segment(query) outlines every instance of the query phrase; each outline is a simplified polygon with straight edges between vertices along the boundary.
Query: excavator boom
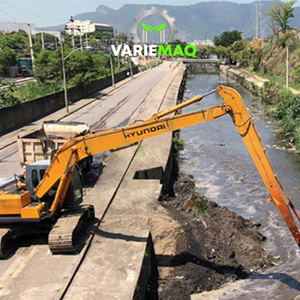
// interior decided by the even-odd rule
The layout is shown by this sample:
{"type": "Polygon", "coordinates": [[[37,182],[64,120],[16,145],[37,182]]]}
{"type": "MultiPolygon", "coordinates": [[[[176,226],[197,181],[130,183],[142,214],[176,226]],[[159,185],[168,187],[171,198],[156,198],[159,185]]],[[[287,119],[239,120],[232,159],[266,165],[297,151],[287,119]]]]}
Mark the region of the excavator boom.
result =
{"type": "MultiPolygon", "coordinates": [[[[143,122],[119,128],[93,132],[81,137],[75,138],[65,143],[55,154],[42,180],[35,190],[35,194],[38,199],[42,199],[55,184],[59,182],[55,198],[50,208],[49,213],[54,214],[62,208],[64,200],[67,190],[72,178],[72,167],[79,161],[89,156],[109,150],[111,151],[129,146],[147,138],[198,124],[204,122],[212,121],[225,115],[230,115],[254,162],[269,192],[272,201],[276,206],[291,232],[296,242],[300,247],[300,236],[298,228],[292,214],[293,212],[299,222],[299,215],[291,201],[284,192],[272,167],[265,148],[255,127],[253,119],[249,115],[241,97],[234,89],[221,86],[214,90],[202,96],[198,96],[181,104],[177,105],[170,109],[156,114],[149,119],[143,122]],[[187,106],[200,101],[205,97],[217,91],[225,103],[223,105],[215,106],[210,108],[182,114],[167,116],[187,106]]],[[[0,222],[5,206],[13,195],[8,194],[4,195],[0,195],[0,222]]],[[[35,218],[41,218],[43,206],[42,203],[38,211],[33,214],[35,218]]],[[[25,192],[27,197],[18,196],[24,203],[28,202],[28,192],[25,192]]],[[[18,197],[14,200],[16,208],[18,204],[18,197]]],[[[24,204],[25,209],[28,207],[24,204]]]]}

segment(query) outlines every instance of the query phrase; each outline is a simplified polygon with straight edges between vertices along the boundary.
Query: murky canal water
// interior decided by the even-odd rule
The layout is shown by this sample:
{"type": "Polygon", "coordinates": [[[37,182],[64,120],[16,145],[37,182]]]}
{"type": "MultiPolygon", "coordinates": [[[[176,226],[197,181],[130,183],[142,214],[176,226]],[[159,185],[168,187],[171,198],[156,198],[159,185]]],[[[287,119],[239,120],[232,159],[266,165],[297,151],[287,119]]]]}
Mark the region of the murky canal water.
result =
{"type": "MultiPolygon", "coordinates": [[[[261,231],[267,238],[266,248],[272,255],[281,257],[279,265],[269,269],[263,274],[256,274],[243,282],[235,283],[214,295],[212,299],[270,299],[293,299],[300,294],[300,252],[285,224],[282,220],[274,205],[266,203],[269,195],[249,154],[229,116],[225,116],[217,120],[181,130],[181,136],[186,142],[185,150],[181,154],[184,162],[182,168],[184,172],[195,176],[198,191],[204,194],[207,198],[216,202],[220,205],[225,206],[246,218],[262,224],[261,231]]],[[[237,85],[224,82],[224,78],[218,75],[200,75],[190,76],[187,82],[185,97],[191,98],[197,94],[201,94],[214,88],[219,85],[230,85],[240,92],[250,113],[254,117],[257,128],[266,147],[273,166],[288,196],[292,199],[299,211],[300,209],[300,162],[293,154],[284,149],[285,144],[279,140],[278,132],[279,126],[265,116],[263,106],[259,99],[255,98],[248,92],[237,85]],[[280,147],[273,148],[274,144],[280,147]]],[[[201,102],[185,109],[184,112],[204,108],[223,103],[218,94],[213,94],[201,102]]]]}

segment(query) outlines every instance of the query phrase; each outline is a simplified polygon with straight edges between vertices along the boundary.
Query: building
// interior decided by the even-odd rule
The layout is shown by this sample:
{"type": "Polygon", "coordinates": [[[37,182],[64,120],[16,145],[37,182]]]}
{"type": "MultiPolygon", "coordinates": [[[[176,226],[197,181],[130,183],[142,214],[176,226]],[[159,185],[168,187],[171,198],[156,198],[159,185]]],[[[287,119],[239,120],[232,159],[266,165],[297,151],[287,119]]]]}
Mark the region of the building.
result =
{"type": "MultiPolygon", "coordinates": [[[[28,25],[27,23],[23,23],[7,22],[0,22],[0,31],[4,31],[5,33],[18,32],[20,30],[22,30],[28,32],[28,25]]],[[[31,29],[34,30],[34,24],[31,24],[31,29]]]]}
{"type": "Polygon", "coordinates": [[[96,31],[107,32],[112,34],[113,35],[114,34],[114,30],[112,26],[106,24],[94,23],[88,20],[86,21],[74,20],[74,22],[69,22],[71,23],[66,24],[65,29],[67,34],[72,34],[73,30],[75,36],[80,35],[82,35],[86,33],[91,33],[96,31]]]}
{"type": "Polygon", "coordinates": [[[207,39],[205,40],[195,40],[193,44],[196,46],[200,45],[209,46],[213,47],[214,45],[214,41],[212,40],[207,39]]]}

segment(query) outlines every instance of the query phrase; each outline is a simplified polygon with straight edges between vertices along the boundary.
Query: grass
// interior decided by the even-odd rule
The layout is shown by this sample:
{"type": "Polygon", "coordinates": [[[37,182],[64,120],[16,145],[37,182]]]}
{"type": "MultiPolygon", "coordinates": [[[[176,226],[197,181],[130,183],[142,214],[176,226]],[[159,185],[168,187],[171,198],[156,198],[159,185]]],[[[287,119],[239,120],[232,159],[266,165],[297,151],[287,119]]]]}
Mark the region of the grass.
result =
{"type": "Polygon", "coordinates": [[[300,154],[300,96],[297,96],[276,84],[277,83],[272,81],[265,83],[263,89],[261,89],[260,94],[264,100],[269,104],[266,110],[267,114],[279,120],[280,120],[284,135],[289,138],[291,142],[295,145],[297,154],[300,154]]]}
{"type": "Polygon", "coordinates": [[[184,150],[185,146],[186,145],[184,140],[180,138],[180,132],[178,131],[176,132],[174,132],[173,137],[173,144],[174,148],[177,152],[182,151],[184,150]]]}
{"type": "Polygon", "coordinates": [[[39,98],[50,94],[58,92],[62,90],[62,85],[60,84],[51,84],[43,85],[36,82],[30,82],[28,83],[20,86],[15,89],[14,96],[17,98],[22,102],[24,102],[39,98]]]}
{"type": "MultiPolygon", "coordinates": [[[[281,75],[272,75],[266,74],[260,71],[255,73],[261,77],[277,83],[278,84],[283,88],[285,88],[286,84],[286,77],[281,75]]],[[[290,81],[289,84],[289,86],[300,91],[300,82],[294,82],[290,81]]]]}
{"type": "MultiPolygon", "coordinates": [[[[23,85],[18,86],[12,81],[6,80],[0,82],[0,84],[5,85],[9,85],[9,88],[0,90],[0,109],[6,107],[16,105],[25,102],[43,97],[63,90],[63,86],[62,81],[56,83],[52,83],[42,84],[38,82],[29,82],[23,85]]],[[[125,70],[128,69],[128,65],[124,65],[120,68],[116,68],[116,74],[125,70]]],[[[75,87],[70,82],[67,88],[75,87]]],[[[101,80],[101,77],[97,78],[101,80]]],[[[70,103],[71,106],[74,103],[70,103]]]]}
{"type": "Polygon", "coordinates": [[[208,206],[208,202],[209,203],[205,196],[198,193],[194,191],[190,198],[191,204],[191,205],[195,211],[197,219],[203,219],[204,217],[209,215],[207,210],[208,206]]]}

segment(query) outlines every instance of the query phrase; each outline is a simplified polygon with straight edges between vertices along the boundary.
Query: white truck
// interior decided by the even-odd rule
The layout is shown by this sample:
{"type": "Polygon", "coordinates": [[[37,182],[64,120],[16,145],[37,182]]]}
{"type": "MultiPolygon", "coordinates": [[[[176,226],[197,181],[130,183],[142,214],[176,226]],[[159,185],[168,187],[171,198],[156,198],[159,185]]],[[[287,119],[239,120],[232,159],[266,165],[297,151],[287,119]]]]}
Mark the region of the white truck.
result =
{"type": "MultiPolygon", "coordinates": [[[[22,166],[26,166],[35,162],[43,160],[51,160],[52,156],[57,149],[63,145],[66,141],[70,139],[78,136],[87,134],[90,130],[88,125],[84,123],[76,122],[45,121],[41,129],[21,137],[18,137],[18,147],[19,151],[20,163],[22,166]]],[[[82,161],[79,165],[81,169],[85,171],[89,171],[91,167],[92,159],[93,158],[89,158],[82,161]]]]}

